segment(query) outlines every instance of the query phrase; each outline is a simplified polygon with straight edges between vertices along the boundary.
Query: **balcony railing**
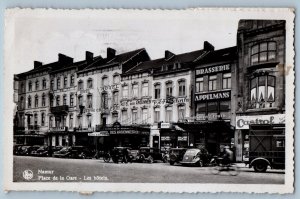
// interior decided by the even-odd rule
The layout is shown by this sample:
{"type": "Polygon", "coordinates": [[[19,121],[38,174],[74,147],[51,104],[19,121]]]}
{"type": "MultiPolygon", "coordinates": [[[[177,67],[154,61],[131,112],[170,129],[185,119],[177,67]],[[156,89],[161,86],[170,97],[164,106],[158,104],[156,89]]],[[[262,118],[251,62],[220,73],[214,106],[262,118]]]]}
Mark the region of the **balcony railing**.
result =
{"type": "Polygon", "coordinates": [[[69,111],[69,106],[67,105],[61,105],[63,106],[50,107],[50,109],[51,113],[55,114],[59,114],[66,113],[69,111]]]}
{"type": "Polygon", "coordinates": [[[68,131],[68,127],[64,126],[66,127],[50,127],[49,131],[50,129],[50,132],[57,132],[68,131]]]}

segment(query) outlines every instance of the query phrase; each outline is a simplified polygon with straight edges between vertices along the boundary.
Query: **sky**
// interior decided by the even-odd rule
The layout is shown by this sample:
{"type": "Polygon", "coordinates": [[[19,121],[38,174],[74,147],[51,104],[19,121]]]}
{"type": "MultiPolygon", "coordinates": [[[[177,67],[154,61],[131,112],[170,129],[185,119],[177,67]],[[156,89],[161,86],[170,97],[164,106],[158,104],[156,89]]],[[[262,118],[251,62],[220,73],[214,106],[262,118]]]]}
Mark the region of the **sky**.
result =
{"type": "MultiPolygon", "coordinates": [[[[95,56],[100,55],[106,58],[106,47],[116,48],[117,54],[124,52],[141,48],[145,48],[151,59],[159,58],[164,56],[164,51],[168,50],[176,54],[202,49],[204,41],[208,41],[218,49],[234,46],[236,45],[236,36],[239,18],[256,18],[255,12],[251,12],[250,15],[245,12],[233,12],[229,10],[217,11],[213,9],[207,10],[146,10],[76,10],[78,11],[45,9],[31,10],[7,10],[5,20],[5,66],[12,67],[15,74],[27,71],[33,68],[33,61],[39,61],[44,63],[44,64],[57,61],[59,52],[74,58],[75,62],[85,58],[85,51],[93,52],[95,56]]],[[[259,18],[268,17],[267,12],[259,18]]],[[[274,12],[271,16],[274,18],[274,12]]]]}

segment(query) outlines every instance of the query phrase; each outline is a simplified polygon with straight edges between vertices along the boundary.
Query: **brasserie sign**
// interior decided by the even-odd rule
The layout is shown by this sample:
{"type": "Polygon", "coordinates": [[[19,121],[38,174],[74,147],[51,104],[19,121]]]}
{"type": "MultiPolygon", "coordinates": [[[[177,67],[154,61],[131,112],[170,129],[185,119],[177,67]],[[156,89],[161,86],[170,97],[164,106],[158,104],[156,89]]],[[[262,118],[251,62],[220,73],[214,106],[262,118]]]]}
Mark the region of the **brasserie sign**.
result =
{"type": "Polygon", "coordinates": [[[219,91],[221,92],[208,93],[200,94],[196,94],[195,96],[195,100],[196,102],[205,101],[220,100],[220,99],[223,100],[223,99],[226,100],[231,98],[231,91],[219,91]]]}
{"type": "Polygon", "coordinates": [[[212,66],[199,69],[196,70],[196,75],[204,75],[216,73],[223,72],[229,72],[231,71],[231,67],[230,64],[222,64],[224,65],[212,66]]]}

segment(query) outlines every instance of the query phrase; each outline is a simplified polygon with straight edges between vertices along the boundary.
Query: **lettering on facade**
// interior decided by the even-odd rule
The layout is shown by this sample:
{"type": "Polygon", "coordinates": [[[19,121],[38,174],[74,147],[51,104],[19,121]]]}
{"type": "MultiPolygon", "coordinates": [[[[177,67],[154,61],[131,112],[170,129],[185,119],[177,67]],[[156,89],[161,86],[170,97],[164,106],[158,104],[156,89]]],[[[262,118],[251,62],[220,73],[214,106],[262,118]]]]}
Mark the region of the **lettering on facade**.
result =
{"type": "Polygon", "coordinates": [[[277,114],[273,115],[266,115],[248,116],[237,116],[236,119],[236,129],[249,129],[249,125],[254,124],[271,124],[269,125],[276,124],[285,124],[285,114],[277,114]]]}
{"type": "Polygon", "coordinates": [[[121,84],[115,84],[113,85],[109,85],[101,87],[100,88],[101,91],[105,91],[119,89],[119,85],[121,84]]]}
{"type": "Polygon", "coordinates": [[[223,64],[225,65],[214,66],[203,68],[196,70],[196,75],[203,75],[215,73],[222,72],[230,72],[231,70],[231,65],[229,64],[223,64]]]}
{"type": "Polygon", "coordinates": [[[206,101],[222,99],[230,99],[231,97],[231,91],[221,91],[219,92],[210,93],[200,94],[196,94],[195,97],[195,101],[197,102],[202,101],[206,101]]]}
{"type": "MultiPolygon", "coordinates": [[[[133,100],[123,101],[121,102],[121,106],[126,106],[143,105],[151,104],[156,105],[163,105],[171,102],[164,99],[157,99],[153,100],[149,99],[136,99],[138,100],[133,100]]],[[[189,99],[187,98],[173,98],[172,103],[188,103],[189,101],[189,99]]]]}

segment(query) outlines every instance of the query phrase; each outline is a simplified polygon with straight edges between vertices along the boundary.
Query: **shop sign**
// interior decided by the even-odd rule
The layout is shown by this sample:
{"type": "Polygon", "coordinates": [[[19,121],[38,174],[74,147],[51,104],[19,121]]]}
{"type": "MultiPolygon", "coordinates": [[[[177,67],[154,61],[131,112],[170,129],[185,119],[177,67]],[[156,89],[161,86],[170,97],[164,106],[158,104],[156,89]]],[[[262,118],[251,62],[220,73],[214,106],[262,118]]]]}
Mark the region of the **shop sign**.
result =
{"type": "Polygon", "coordinates": [[[265,115],[247,116],[237,116],[236,119],[236,129],[249,129],[249,125],[254,124],[285,124],[285,114],[275,114],[273,115],[265,115]]]}
{"type": "Polygon", "coordinates": [[[161,136],[161,141],[170,141],[171,140],[170,136],[161,136]]]}
{"type": "Polygon", "coordinates": [[[187,141],[187,136],[178,136],[178,141],[187,141]]]}
{"type": "Polygon", "coordinates": [[[225,65],[212,66],[199,69],[196,70],[196,75],[205,75],[214,73],[225,72],[230,72],[231,70],[231,65],[229,64],[223,64],[225,65]]]}
{"type": "Polygon", "coordinates": [[[196,94],[195,97],[195,101],[198,102],[205,101],[220,100],[220,99],[223,100],[227,100],[231,98],[231,91],[222,91],[218,92],[209,93],[201,94],[196,94]]]}
{"type": "Polygon", "coordinates": [[[132,134],[136,134],[134,135],[139,134],[148,135],[151,133],[147,131],[128,130],[112,130],[111,129],[110,134],[129,134],[127,135],[132,134]]]}
{"type": "Polygon", "coordinates": [[[161,129],[169,129],[170,127],[170,123],[161,123],[161,129]]]}
{"type": "Polygon", "coordinates": [[[88,133],[88,136],[109,136],[110,135],[108,131],[102,131],[98,132],[88,133]]]}

